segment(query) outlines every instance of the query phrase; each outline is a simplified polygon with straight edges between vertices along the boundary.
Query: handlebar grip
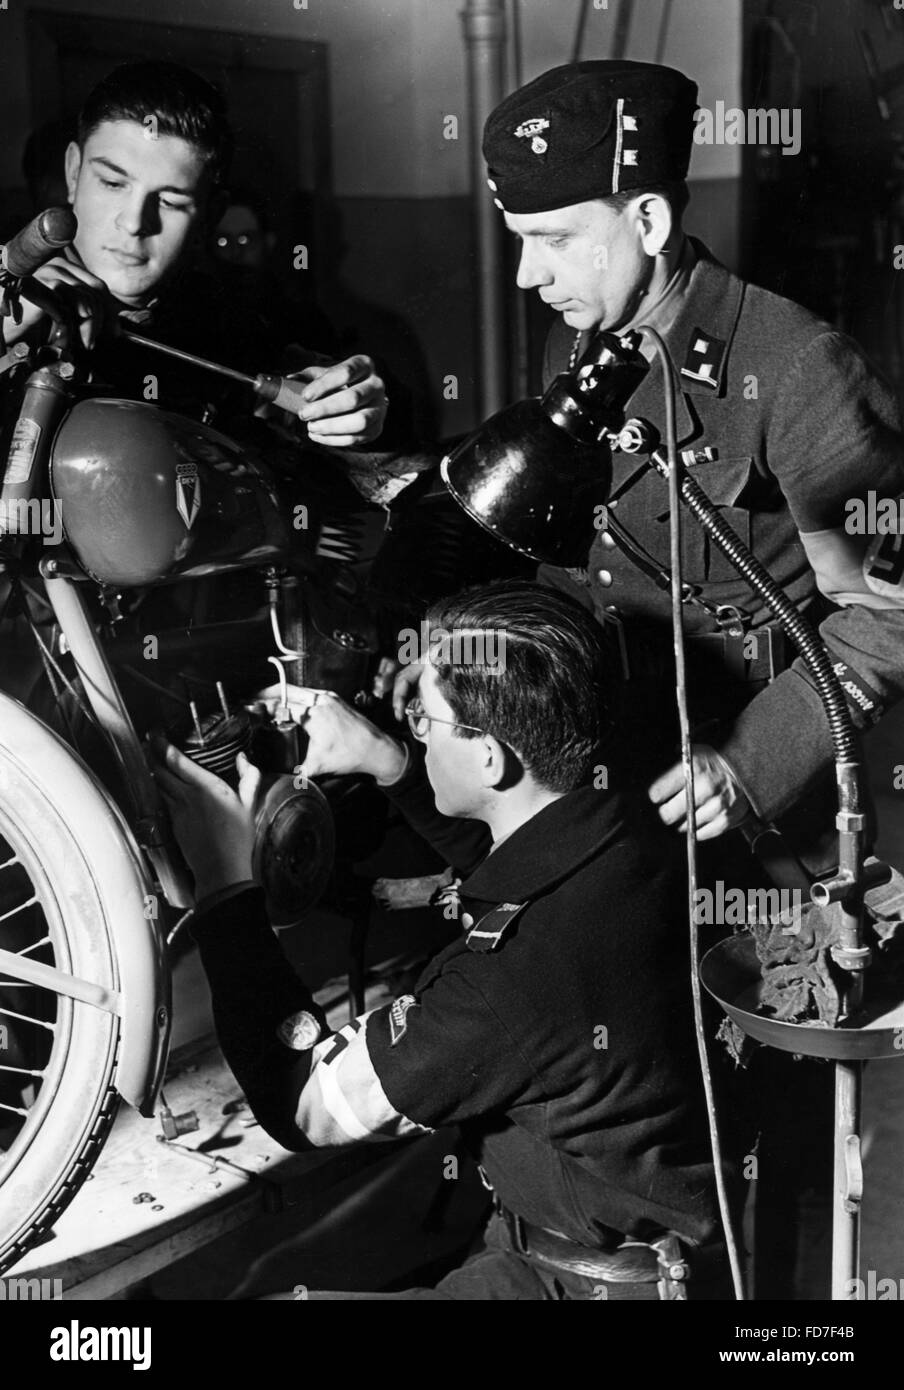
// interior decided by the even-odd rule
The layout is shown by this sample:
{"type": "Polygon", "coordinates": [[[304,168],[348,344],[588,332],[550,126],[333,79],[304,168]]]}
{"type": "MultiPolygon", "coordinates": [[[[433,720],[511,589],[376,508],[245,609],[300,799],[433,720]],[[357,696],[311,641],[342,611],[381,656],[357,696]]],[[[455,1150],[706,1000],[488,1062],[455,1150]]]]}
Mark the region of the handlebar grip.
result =
{"type": "Polygon", "coordinates": [[[271,403],[278,408],[297,414],[304,404],[303,393],[310,383],[303,380],[295,380],[285,377],[262,374],[255,379],[254,388],[259,397],[271,403]]]}
{"type": "Polygon", "coordinates": [[[0,265],[17,279],[29,276],[74,240],[78,226],[76,217],[69,208],[54,207],[44,211],[11,239],[0,251],[0,265]]]}

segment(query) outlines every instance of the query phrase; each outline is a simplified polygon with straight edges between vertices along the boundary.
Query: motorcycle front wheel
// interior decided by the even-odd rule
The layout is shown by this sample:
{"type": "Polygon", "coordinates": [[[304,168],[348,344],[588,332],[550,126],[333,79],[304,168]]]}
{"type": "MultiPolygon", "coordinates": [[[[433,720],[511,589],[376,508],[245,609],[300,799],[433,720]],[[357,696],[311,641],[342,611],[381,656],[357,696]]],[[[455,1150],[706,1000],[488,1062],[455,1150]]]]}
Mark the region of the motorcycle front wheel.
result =
{"type": "Polygon", "coordinates": [[[16,963],[0,960],[0,1273],[14,1266],[46,1234],[87,1177],[111,1127],[119,1100],[113,1082],[121,1026],[117,1011],[117,969],[109,905],[100,888],[96,854],[87,841],[81,767],[63,755],[42,767],[4,723],[0,708],[0,949],[44,967],[38,982],[22,980],[16,963]]]}

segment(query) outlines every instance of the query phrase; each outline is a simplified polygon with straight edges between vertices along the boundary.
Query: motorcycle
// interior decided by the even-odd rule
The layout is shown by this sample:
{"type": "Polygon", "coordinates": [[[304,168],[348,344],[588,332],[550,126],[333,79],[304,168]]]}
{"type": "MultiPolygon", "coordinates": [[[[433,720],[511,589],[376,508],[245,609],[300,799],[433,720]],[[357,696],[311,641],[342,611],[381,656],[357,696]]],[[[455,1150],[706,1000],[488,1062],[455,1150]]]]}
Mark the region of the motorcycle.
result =
{"type": "MultiPolygon", "coordinates": [[[[159,731],[203,765],[229,779],[239,750],[248,750],[268,775],[259,815],[255,864],[276,923],[297,922],[331,880],[337,833],[350,800],[368,794],[345,778],[307,786],[300,774],[304,737],[290,710],[291,685],[320,686],[366,704],[380,645],[375,623],[362,603],[355,569],[360,529],[339,483],[312,465],[299,474],[297,446],[260,448],[152,403],[105,395],[60,319],[49,343],[35,350],[18,343],[0,360],[0,379],[9,403],[0,489],[0,795],[0,1274],[50,1229],[90,1171],[109,1132],[121,1097],[145,1116],[153,1116],[166,1064],[172,1020],[167,942],[193,905],[190,876],[174,842],[145,753],[147,736],[159,731]],[[39,682],[25,679],[26,651],[36,654],[39,682]]],[[[75,235],[70,212],[46,212],[2,250],[2,312],[13,314],[28,277],[75,235]]],[[[259,399],[290,408],[303,383],[263,376],[250,381],[259,399]]]]}

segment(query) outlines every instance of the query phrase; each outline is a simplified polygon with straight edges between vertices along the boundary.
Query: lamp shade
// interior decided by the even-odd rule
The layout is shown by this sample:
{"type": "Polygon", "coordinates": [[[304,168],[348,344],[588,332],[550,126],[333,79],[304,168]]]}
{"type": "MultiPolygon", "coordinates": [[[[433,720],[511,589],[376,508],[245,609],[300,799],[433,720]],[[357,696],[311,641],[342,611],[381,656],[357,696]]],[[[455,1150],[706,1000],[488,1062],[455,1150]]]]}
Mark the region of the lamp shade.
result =
{"type": "Polygon", "coordinates": [[[524,400],[495,414],[442,461],[441,474],[448,490],[469,516],[513,549],[536,560],[566,566],[584,566],[608,496],[612,475],[609,433],[622,427],[624,406],[648,371],[648,364],[637,350],[638,336],[599,333],[573,371],[559,374],[542,397],[524,400]]]}
{"type": "Polygon", "coordinates": [[[605,504],[611,480],[611,454],[607,443],[586,445],[563,433],[544,412],[539,399],[522,401],[496,414],[443,460],[440,471],[447,488],[462,508],[485,529],[517,551],[534,559],[567,566],[584,564],[594,535],[597,507],[605,504]]]}

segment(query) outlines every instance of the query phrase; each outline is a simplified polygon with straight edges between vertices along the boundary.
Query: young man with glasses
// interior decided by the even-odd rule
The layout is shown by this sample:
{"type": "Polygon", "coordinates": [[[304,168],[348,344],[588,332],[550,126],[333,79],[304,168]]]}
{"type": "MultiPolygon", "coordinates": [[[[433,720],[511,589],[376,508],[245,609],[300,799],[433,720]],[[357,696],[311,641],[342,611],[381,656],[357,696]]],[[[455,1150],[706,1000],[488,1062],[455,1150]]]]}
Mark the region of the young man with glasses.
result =
{"type": "Polygon", "coordinates": [[[505,663],[452,663],[427,655],[407,719],[423,753],[380,731],[335,695],[306,691],[301,719],[309,738],[305,774],[367,772],[460,874],[461,935],[428,965],[412,992],[330,1034],[323,1013],[288,964],[267,924],[262,891],[251,882],[252,806],[259,774],[243,758],[240,795],[169,747],[159,775],[200,899],[194,930],[211,987],[222,1048],[259,1121],[290,1150],[385,1141],[457,1124],[495,1195],[482,1249],[435,1287],[382,1296],[411,1299],[664,1299],[723,1296],[713,1177],[692,1026],[680,850],[612,746],[613,670],[600,626],[568,596],[515,580],[445,600],[429,615],[430,628],[486,638],[504,633],[505,663]]]}

